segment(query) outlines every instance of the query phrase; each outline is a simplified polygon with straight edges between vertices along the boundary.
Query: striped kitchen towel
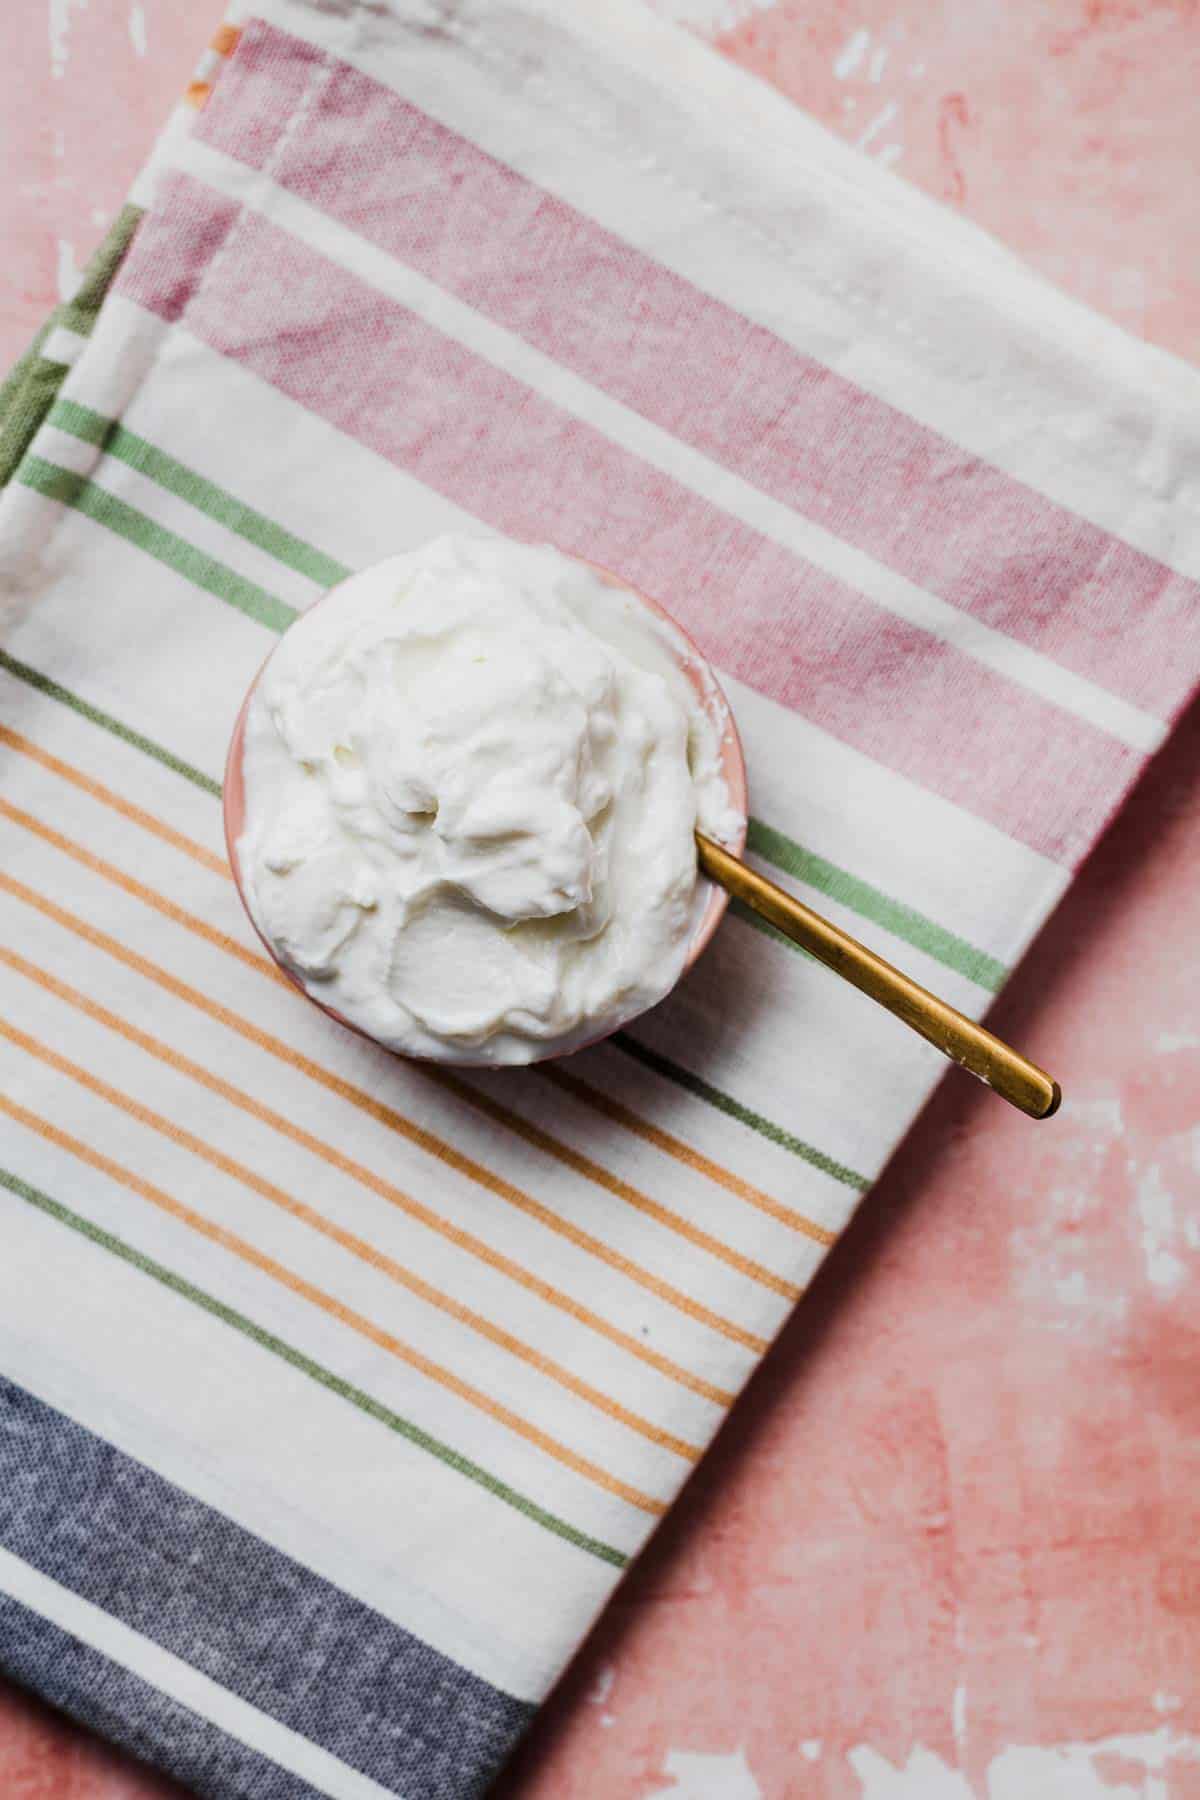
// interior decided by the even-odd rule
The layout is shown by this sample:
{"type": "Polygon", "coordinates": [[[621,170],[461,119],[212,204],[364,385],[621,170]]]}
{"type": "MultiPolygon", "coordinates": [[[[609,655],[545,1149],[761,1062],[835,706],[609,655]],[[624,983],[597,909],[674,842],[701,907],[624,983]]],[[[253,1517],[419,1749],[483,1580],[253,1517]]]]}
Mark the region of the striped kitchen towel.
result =
{"type": "Polygon", "coordinates": [[[750,763],[753,859],[966,1010],[981,1014],[1190,693],[1200,671],[1200,377],[1053,293],[995,245],[871,168],[700,44],[622,0],[265,0],[229,19],[80,297],[49,328],[3,392],[0,790],[0,1667],[211,1796],[458,1799],[481,1792],[663,1512],[943,1068],[938,1058],[865,1000],[736,910],[677,994],[628,1032],[557,1067],[462,1073],[398,1062],[331,1024],[276,975],[238,907],[222,849],[219,780],[241,695],[280,630],[343,572],[455,526],[548,540],[612,568],[664,601],[726,673],[750,763]]]}

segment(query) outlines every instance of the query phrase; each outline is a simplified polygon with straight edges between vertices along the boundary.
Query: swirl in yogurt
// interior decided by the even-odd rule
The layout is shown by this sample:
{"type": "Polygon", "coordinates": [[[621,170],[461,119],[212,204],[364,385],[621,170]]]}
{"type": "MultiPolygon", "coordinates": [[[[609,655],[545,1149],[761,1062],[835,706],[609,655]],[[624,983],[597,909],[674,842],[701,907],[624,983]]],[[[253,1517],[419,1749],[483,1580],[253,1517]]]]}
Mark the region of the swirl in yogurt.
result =
{"type": "Polygon", "coordinates": [[[392,1050],[444,1060],[521,1064],[607,1033],[662,998],[679,977],[707,890],[697,871],[693,830],[734,842],[741,826],[722,775],[717,728],[681,668],[687,646],[633,596],[551,548],[454,536],[364,570],[290,628],[264,670],[248,707],[243,754],[245,817],[237,853],[247,903],[260,932],[313,996],[392,1050]]]}

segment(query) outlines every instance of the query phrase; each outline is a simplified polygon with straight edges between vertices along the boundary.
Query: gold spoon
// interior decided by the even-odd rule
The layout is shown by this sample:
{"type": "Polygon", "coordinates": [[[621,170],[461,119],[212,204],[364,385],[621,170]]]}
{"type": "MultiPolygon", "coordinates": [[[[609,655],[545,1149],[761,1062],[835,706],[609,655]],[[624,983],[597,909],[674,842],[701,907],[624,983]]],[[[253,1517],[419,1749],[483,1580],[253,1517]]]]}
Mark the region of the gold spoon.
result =
{"type": "Polygon", "coordinates": [[[896,1016],[953,1061],[969,1071],[1022,1112],[1035,1119],[1049,1118],[1061,1104],[1061,1087],[1049,1075],[982,1027],[932,994],[852,937],[698,831],[699,864],[704,873],[821,962],[896,1016]]]}
{"type": "MultiPolygon", "coordinates": [[[[1062,1097],[1057,1082],[990,1034],[711,840],[697,832],[700,867],[723,892],[712,895],[688,948],[687,967],[696,961],[719,924],[727,893],[732,893],[828,967],[873,999],[1032,1118],[1045,1118],[1057,1110],[1062,1097]]],[[[745,762],[735,725],[715,676],[703,656],[659,604],[593,563],[592,571],[608,584],[623,591],[669,624],[684,646],[679,665],[712,720],[721,748],[722,770],[732,802],[744,816],[747,810],[745,762]]],[[[243,747],[247,714],[254,689],[253,683],[239,714],[229,749],[224,787],[225,834],[232,871],[241,893],[242,881],[238,848],[244,825],[243,747]]],[[[351,1023],[314,995],[281,963],[282,967],[311,1000],[345,1024],[351,1023]]],[[[319,604],[336,604],[341,584],[327,593],[319,604]]],[[[273,957],[276,949],[263,938],[273,957]]]]}

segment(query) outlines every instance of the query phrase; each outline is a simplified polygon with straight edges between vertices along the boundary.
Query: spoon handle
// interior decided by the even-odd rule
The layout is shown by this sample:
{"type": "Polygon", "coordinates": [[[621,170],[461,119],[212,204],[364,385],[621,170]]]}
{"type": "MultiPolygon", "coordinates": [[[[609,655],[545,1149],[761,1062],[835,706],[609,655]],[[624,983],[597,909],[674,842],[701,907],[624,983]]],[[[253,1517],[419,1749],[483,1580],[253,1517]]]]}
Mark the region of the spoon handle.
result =
{"type": "Polygon", "coordinates": [[[821,962],[878,1003],[1028,1116],[1038,1119],[1050,1117],[1060,1106],[1059,1083],[982,1027],[919,985],[872,951],[701,833],[696,835],[701,870],[821,962]]]}

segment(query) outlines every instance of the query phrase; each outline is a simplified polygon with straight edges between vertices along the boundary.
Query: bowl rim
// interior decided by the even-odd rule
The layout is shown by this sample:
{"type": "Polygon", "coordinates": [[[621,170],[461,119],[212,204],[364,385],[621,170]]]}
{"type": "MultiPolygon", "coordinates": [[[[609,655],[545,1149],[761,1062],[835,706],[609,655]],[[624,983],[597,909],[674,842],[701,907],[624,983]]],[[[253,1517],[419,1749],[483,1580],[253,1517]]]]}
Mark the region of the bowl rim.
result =
{"type": "MultiPolygon", "coordinates": [[[[258,925],[246,898],[237,846],[244,825],[245,795],[243,760],[246,723],[253,698],[269,664],[278,651],[290,624],[261,662],[244,695],[230,735],[222,782],[222,818],[226,853],[238,897],[252,927],[275,967],[304,998],[339,1025],[394,1055],[410,1060],[454,1067],[502,1067],[484,1056],[432,1056],[387,1045],[318,997],[282,959],[258,925]]],[[[718,735],[722,772],[740,822],[735,840],[725,846],[738,856],[743,853],[748,832],[748,790],[744,750],[732,707],[715,672],[692,636],[661,603],[602,565],[562,550],[558,553],[587,568],[608,585],[632,596],[676,635],[685,653],[678,665],[697,694],[718,735]]],[[[664,1001],[707,949],[728,908],[730,895],[700,871],[697,878],[708,890],[708,899],[696,923],[680,973],[664,1001]]],[[[531,1064],[569,1055],[607,1039],[642,1015],[647,1008],[626,1016],[592,1036],[564,1048],[551,1046],[529,1058],[531,1064]]],[[[364,565],[328,588],[298,616],[306,617],[360,576],[395,558],[389,557],[364,565]]]]}

